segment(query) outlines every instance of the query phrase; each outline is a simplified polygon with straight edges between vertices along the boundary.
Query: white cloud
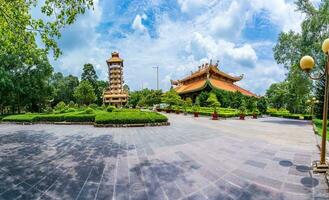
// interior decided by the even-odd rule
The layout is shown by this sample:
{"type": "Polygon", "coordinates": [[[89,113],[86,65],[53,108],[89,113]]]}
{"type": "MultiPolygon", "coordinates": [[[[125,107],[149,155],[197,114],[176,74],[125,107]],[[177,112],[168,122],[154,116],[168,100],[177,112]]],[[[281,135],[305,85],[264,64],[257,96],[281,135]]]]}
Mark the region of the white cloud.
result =
{"type": "Polygon", "coordinates": [[[142,16],[138,14],[137,14],[132,24],[132,27],[133,29],[144,33],[148,31],[147,30],[146,28],[142,23],[142,19],[145,20],[147,19],[147,17],[144,13],[142,16]]]}
{"type": "Polygon", "coordinates": [[[215,0],[177,0],[178,4],[180,5],[181,11],[187,13],[187,12],[191,12],[193,13],[201,11],[201,10],[211,6],[217,1],[215,0]]]}
{"type": "Polygon", "coordinates": [[[191,43],[191,53],[198,56],[201,56],[200,59],[205,58],[211,59],[214,58],[224,60],[229,60],[234,61],[231,63],[236,63],[243,66],[249,67],[253,67],[257,61],[257,56],[255,51],[250,44],[243,44],[242,46],[238,46],[231,42],[219,39],[217,41],[210,36],[204,36],[197,32],[195,32],[194,37],[191,43]]]}
{"type": "Polygon", "coordinates": [[[300,31],[300,24],[302,20],[305,16],[302,14],[298,12],[296,12],[296,7],[293,1],[277,0],[273,1],[255,0],[251,0],[250,3],[252,8],[256,11],[263,9],[269,12],[269,15],[270,19],[273,23],[278,25],[284,31],[292,30],[296,31],[300,31]]]}
{"type": "MultiPolygon", "coordinates": [[[[99,3],[95,3],[95,10],[82,17],[72,26],[65,31],[61,40],[61,44],[65,44],[64,53],[57,62],[53,62],[57,70],[80,75],[83,64],[89,62],[95,65],[100,79],[107,79],[107,67],[105,61],[113,50],[119,51],[121,56],[125,61],[124,75],[126,83],[133,89],[138,89],[142,87],[156,88],[156,75],[153,67],[158,65],[160,69],[160,87],[167,90],[170,86],[169,79],[179,79],[187,75],[204,61],[215,60],[220,60],[220,68],[225,72],[236,75],[245,74],[245,78],[238,83],[247,89],[262,95],[267,87],[274,82],[280,81],[285,77],[283,67],[276,65],[273,59],[261,57],[256,53],[266,45],[266,54],[272,54],[271,47],[275,41],[264,41],[246,42],[241,37],[241,33],[253,14],[266,9],[270,21],[283,30],[293,29],[298,30],[299,22],[303,16],[295,12],[293,3],[282,0],[271,1],[253,0],[249,1],[239,0],[226,1],[208,0],[177,0],[183,14],[189,16],[183,20],[170,18],[167,13],[156,12],[153,16],[146,16],[147,11],[135,10],[127,10],[127,14],[120,18],[122,14],[116,16],[105,13],[106,17],[119,18],[114,26],[109,29],[110,33],[120,32],[125,36],[121,38],[108,38],[109,36],[100,35],[96,29],[102,21],[103,14],[99,3]],[[150,37],[151,29],[145,26],[146,20],[154,24],[155,37],[150,37]],[[120,29],[121,24],[132,27],[134,33],[120,29]]],[[[160,6],[167,1],[155,0],[149,0],[153,6],[160,6]]]]}

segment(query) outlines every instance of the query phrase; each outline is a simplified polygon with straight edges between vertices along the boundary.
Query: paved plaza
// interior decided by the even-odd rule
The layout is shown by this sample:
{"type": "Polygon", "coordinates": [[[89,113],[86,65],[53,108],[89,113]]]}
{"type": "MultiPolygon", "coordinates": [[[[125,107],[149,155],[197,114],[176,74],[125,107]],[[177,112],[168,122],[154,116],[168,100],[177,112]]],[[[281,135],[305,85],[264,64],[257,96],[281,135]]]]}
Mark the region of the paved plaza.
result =
{"type": "Polygon", "coordinates": [[[158,200],[165,199],[293,199],[299,200],[308,199],[329,199],[326,182],[323,175],[312,175],[309,167],[312,160],[319,158],[319,151],[317,147],[317,142],[310,123],[306,121],[275,118],[263,118],[255,120],[250,119],[243,121],[230,119],[226,120],[213,121],[205,117],[197,118],[172,114],[168,115],[171,125],[160,127],[126,128],[96,128],[92,126],[72,125],[24,125],[0,124],[0,199],[154,199],[158,200]]]}

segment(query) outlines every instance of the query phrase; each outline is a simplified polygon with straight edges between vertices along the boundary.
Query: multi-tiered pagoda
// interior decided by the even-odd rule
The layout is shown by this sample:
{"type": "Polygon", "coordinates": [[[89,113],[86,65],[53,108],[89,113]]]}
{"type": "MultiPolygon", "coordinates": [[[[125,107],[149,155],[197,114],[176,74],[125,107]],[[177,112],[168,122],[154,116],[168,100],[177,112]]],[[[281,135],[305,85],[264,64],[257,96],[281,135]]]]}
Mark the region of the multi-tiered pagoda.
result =
{"type": "Polygon", "coordinates": [[[108,105],[112,105],[117,107],[121,107],[123,106],[127,103],[128,97],[128,92],[124,90],[123,86],[124,82],[123,77],[123,61],[124,60],[119,57],[119,53],[115,52],[113,52],[111,56],[111,58],[106,61],[108,66],[109,78],[109,87],[104,91],[103,96],[103,100],[104,104],[108,105]]]}
{"type": "Polygon", "coordinates": [[[189,98],[195,99],[203,90],[208,92],[214,89],[218,89],[232,92],[236,92],[236,91],[240,92],[244,95],[249,96],[256,96],[255,94],[234,84],[235,82],[240,81],[243,77],[243,75],[236,77],[229,75],[218,69],[218,62],[214,65],[211,60],[210,63],[206,63],[201,66],[199,66],[197,71],[191,73],[191,75],[184,78],[180,80],[171,81],[172,87],[176,90],[178,94],[184,98],[191,97],[189,98]]]}

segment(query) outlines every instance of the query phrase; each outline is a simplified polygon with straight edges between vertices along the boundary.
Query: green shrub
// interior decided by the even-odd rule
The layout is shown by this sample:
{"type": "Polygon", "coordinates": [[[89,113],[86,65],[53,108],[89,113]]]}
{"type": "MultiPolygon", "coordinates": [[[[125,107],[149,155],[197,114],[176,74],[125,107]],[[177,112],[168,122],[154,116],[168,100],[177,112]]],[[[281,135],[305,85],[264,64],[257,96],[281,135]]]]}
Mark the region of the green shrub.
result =
{"type": "Polygon", "coordinates": [[[93,114],[73,114],[71,115],[65,115],[64,117],[64,121],[69,122],[93,122],[95,119],[95,115],[93,114]]]}
{"type": "Polygon", "coordinates": [[[94,110],[92,108],[88,108],[83,112],[86,114],[90,114],[94,113],[94,110]]]}
{"type": "Polygon", "coordinates": [[[282,116],[285,118],[292,119],[300,119],[300,115],[296,114],[290,114],[282,116]]]}
{"type": "Polygon", "coordinates": [[[89,107],[93,109],[97,109],[98,105],[94,103],[90,104],[89,107]]]}
{"type": "Polygon", "coordinates": [[[11,115],[3,118],[2,121],[13,122],[31,122],[35,121],[35,119],[38,114],[21,114],[19,115],[11,115]]]}
{"type": "Polygon", "coordinates": [[[62,113],[62,114],[67,112],[67,109],[64,108],[64,109],[58,111],[58,113],[62,113]]]}
{"type": "Polygon", "coordinates": [[[55,110],[56,110],[60,111],[65,109],[66,108],[66,104],[62,101],[60,102],[55,106],[55,110]]]}
{"type": "Polygon", "coordinates": [[[107,112],[111,112],[115,110],[116,108],[114,106],[110,106],[110,104],[106,109],[107,112]]]}
{"type": "Polygon", "coordinates": [[[150,123],[163,122],[167,122],[168,118],[163,115],[155,112],[115,112],[109,113],[102,115],[96,115],[95,120],[96,123],[101,124],[133,124],[150,123]]]}
{"type": "Polygon", "coordinates": [[[305,120],[312,120],[312,115],[304,115],[303,118],[305,120]]]}
{"type": "Polygon", "coordinates": [[[49,114],[45,115],[39,115],[35,117],[34,121],[49,122],[59,122],[64,121],[64,114],[49,114]]]}
{"type": "Polygon", "coordinates": [[[70,101],[68,105],[69,108],[75,108],[75,103],[72,101],[70,101]]]}
{"type": "Polygon", "coordinates": [[[73,112],[77,111],[73,108],[70,108],[65,111],[67,112],[73,112]]]}

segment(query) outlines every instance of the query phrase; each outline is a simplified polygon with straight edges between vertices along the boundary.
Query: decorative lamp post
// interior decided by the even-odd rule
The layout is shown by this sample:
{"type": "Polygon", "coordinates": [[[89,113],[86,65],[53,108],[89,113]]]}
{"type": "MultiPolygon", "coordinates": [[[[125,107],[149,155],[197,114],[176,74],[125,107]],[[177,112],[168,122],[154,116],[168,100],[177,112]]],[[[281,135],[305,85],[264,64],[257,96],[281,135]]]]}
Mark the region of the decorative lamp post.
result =
{"type": "Polygon", "coordinates": [[[324,74],[321,75],[317,77],[312,77],[309,72],[313,69],[314,65],[314,59],[310,56],[304,56],[300,61],[300,66],[302,70],[306,71],[309,77],[313,80],[319,80],[323,78],[325,78],[325,92],[324,96],[323,115],[322,133],[322,137],[321,154],[320,161],[315,161],[313,165],[313,170],[314,172],[325,173],[329,168],[328,164],[326,161],[326,143],[327,125],[328,103],[328,94],[329,76],[328,78],[329,72],[328,74],[329,66],[329,38],[323,42],[322,47],[323,52],[326,54],[327,58],[324,74]]]}
{"type": "Polygon", "coordinates": [[[310,104],[311,108],[311,116],[313,120],[314,112],[314,108],[315,104],[319,103],[319,100],[318,100],[314,97],[306,101],[306,103],[310,104]]]}

